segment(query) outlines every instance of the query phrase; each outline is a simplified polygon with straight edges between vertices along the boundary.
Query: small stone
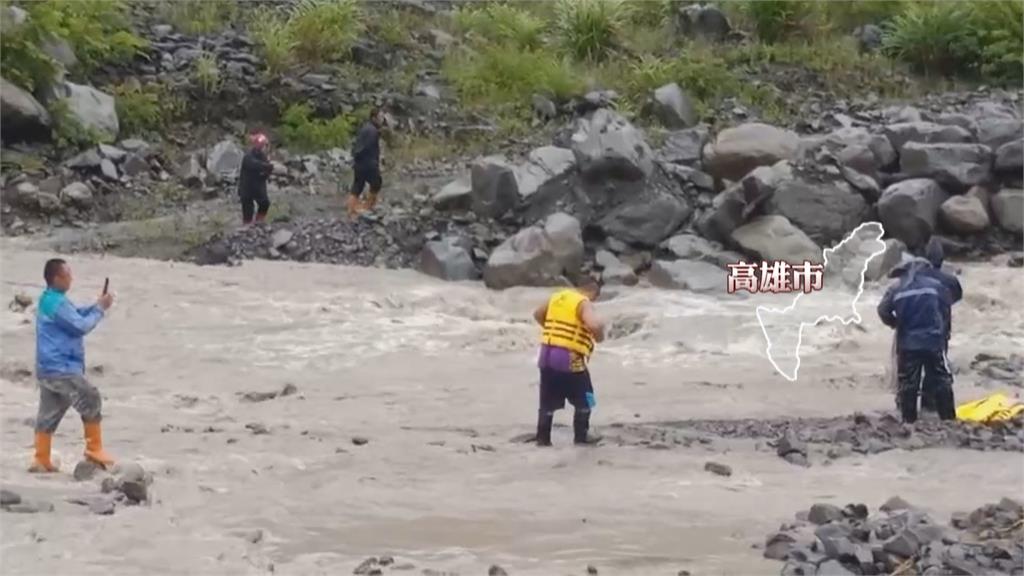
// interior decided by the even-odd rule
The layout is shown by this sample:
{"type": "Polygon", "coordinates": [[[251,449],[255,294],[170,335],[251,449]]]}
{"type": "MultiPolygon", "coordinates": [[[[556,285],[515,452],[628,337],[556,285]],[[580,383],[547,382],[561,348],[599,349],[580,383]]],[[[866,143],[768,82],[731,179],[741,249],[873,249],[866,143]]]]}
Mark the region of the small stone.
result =
{"type": "Polygon", "coordinates": [[[275,232],[272,238],[271,242],[273,249],[281,249],[287,245],[292,241],[294,234],[291,230],[286,229],[282,229],[275,232]]]}
{"type": "Polygon", "coordinates": [[[842,520],[844,516],[842,510],[836,506],[828,504],[814,504],[810,509],[808,515],[808,520],[817,525],[822,525],[834,521],[842,520]]]}
{"type": "Polygon", "coordinates": [[[777,454],[782,457],[795,452],[802,454],[806,456],[807,452],[806,443],[800,440],[792,430],[787,430],[777,442],[777,454]]]}
{"type": "Polygon", "coordinates": [[[898,496],[893,496],[880,506],[880,510],[884,512],[892,512],[911,509],[911,505],[898,496]]]}
{"type": "Polygon", "coordinates": [[[110,515],[114,514],[115,508],[115,504],[114,500],[108,497],[102,497],[92,500],[89,504],[89,509],[93,514],[102,515],[110,515]]]}
{"type": "Polygon", "coordinates": [[[722,464],[714,462],[707,462],[704,467],[704,470],[720,476],[730,477],[732,473],[732,469],[729,466],[722,464]]]}
{"type": "Polygon", "coordinates": [[[351,443],[357,446],[362,446],[368,444],[369,440],[364,437],[356,436],[351,439],[351,443]]]}
{"type": "Polygon", "coordinates": [[[508,576],[508,573],[501,567],[497,565],[491,565],[488,570],[488,576],[508,576]]]}
{"type": "Polygon", "coordinates": [[[816,574],[819,576],[853,576],[855,573],[849,570],[838,561],[833,559],[830,559],[820,564],[817,569],[816,574]]]}
{"type": "Polygon", "coordinates": [[[298,390],[295,384],[287,383],[278,395],[283,397],[295,394],[298,390]]]}
{"type": "Polygon", "coordinates": [[[20,495],[12,491],[5,489],[0,489],[0,506],[4,506],[15,505],[21,503],[22,499],[20,495]]]}
{"type": "Polygon", "coordinates": [[[4,507],[5,510],[12,513],[29,514],[51,512],[55,509],[53,503],[38,501],[22,501],[22,502],[4,507]]]}
{"type": "Polygon", "coordinates": [[[592,565],[588,565],[587,567],[587,571],[588,575],[592,576],[596,576],[598,573],[598,569],[592,565]]]}
{"type": "Polygon", "coordinates": [[[23,292],[18,292],[14,297],[9,306],[10,310],[17,312],[22,312],[31,306],[34,301],[31,296],[23,292]]]}
{"type": "Polygon", "coordinates": [[[76,481],[84,481],[91,480],[103,468],[90,460],[81,460],[76,466],[73,472],[73,476],[76,481]]]}
{"type": "Polygon", "coordinates": [[[245,428],[251,431],[253,435],[258,435],[269,434],[269,429],[264,425],[260,423],[250,423],[246,424],[245,428]]]}
{"type": "Polygon", "coordinates": [[[883,551],[895,554],[904,558],[908,558],[915,555],[919,549],[920,545],[915,536],[908,530],[903,530],[902,532],[887,540],[883,545],[883,551]]]}
{"type": "Polygon", "coordinates": [[[805,455],[801,453],[797,452],[793,452],[786,455],[782,458],[791,464],[804,467],[809,467],[810,463],[805,455]]]}
{"type": "Polygon", "coordinates": [[[366,575],[370,574],[372,569],[376,567],[377,563],[377,557],[370,557],[363,561],[353,572],[353,574],[358,575],[366,575]]]}

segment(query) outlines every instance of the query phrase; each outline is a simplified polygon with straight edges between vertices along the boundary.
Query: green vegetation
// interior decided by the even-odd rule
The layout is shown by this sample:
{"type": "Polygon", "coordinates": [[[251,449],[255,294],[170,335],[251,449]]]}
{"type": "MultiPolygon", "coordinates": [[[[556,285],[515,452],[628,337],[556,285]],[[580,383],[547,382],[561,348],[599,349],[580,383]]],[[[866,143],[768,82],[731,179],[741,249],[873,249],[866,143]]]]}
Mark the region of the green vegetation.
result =
{"type": "Polygon", "coordinates": [[[136,83],[125,83],[107,88],[115,97],[116,110],[118,114],[121,135],[141,135],[162,130],[168,127],[171,122],[181,116],[185,109],[185,102],[160,83],[141,86],[136,83]]]}
{"type": "Polygon", "coordinates": [[[481,7],[468,5],[457,10],[453,19],[457,31],[473,43],[494,43],[518,49],[537,50],[543,46],[543,35],[546,24],[544,19],[524,8],[508,4],[487,3],[481,7]]]}
{"type": "Polygon", "coordinates": [[[306,104],[293,104],[282,113],[281,124],[278,130],[286,147],[292,150],[304,152],[318,151],[338,147],[346,147],[349,143],[358,122],[358,118],[363,118],[366,114],[358,115],[356,113],[339,115],[329,119],[320,119],[312,118],[312,109],[306,104]]]}
{"type": "Polygon", "coordinates": [[[204,35],[217,32],[225,28],[238,17],[239,5],[235,0],[172,0],[159,3],[159,9],[161,16],[179,30],[187,34],[196,35],[204,35]]]}
{"type": "Polygon", "coordinates": [[[444,74],[467,102],[473,105],[490,106],[510,105],[515,110],[529,109],[531,94],[538,93],[565,100],[583,89],[583,82],[572,63],[556,54],[545,51],[511,50],[502,45],[481,48],[479,51],[465,51],[451,54],[445,63],[444,74]]]}
{"type": "Polygon", "coordinates": [[[224,81],[218,63],[216,55],[207,52],[203,52],[193,63],[193,74],[195,83],[203,97],[214,97],[220,94],[224,81]]]}
{"type": "MultiPolygon", "coordinates": [[[[20,7],[26,11],[28,17],[23,25],[6,29],[0,38],[0,66],[9,80],[29,90],[44,88],[53,81],[59,65],[43,48],[55,39],[68,41],[78,61],[77,70],[71,71],[86,73],[104,63],[130,60],[146,45],[145,41],[131,32],[126,18],[127,10],[124,0],[78,0],[71,2],[59,0],[37,0],[21,3],[20,7]]],[[[7,0],[3,0],[4,7],[12,4],[7,0]]]]}
{"type": "Polygon", "coordinates": [[[905,11],[897,15],[888,25],[885,40],[885,48],[889,54],[912,65],[916,71],[925,74],[976,77],[984,75],[1012,84],[1020,85],[1024,63],[1024,5],[1018,0],[998,0],[987,2],[953,1],[939,3],[919,2],[908,3],[905,11]]]}
{"type": "Polygon", "coordinates": [[[257,43],[267,63],[267,73],[271,76],[278,76],[296,62],[307,66],[343,60],[354,42],[364,30],[363,14],[356,0],[301,0],[286,11],[264,8],[256,10],[248,26],[249,32],[257,43]]]}
{"type": "Polygon", "coordinates": [[[603,60],[622,44],[622,24],[629,19],[629,5],[623,0],[558,0],[555,24],[556,33],[564,50],[578,60],[595,61],[603,60]]]}

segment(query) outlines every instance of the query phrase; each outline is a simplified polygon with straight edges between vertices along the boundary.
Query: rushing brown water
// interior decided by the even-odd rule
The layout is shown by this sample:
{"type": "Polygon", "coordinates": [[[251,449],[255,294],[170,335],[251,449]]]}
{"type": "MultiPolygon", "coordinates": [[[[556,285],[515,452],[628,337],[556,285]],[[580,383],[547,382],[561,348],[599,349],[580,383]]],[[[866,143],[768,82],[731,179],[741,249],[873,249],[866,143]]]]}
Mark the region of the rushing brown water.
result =
{"type": "MultiPolygon", "coordinates": [[[[249,261],[239,268],[204,268],[152,261],[78,256],[71,260],[77,282],[71,296],[82,303],[94,297],[108,275],[119,304],[88,340],[88,362],[104,371],[91,377],[104,394],[105,440],[114,456],[139,461],[155,474],[152,505],[117,509],[115,516],[95,516],[65,498],[99,492],[96,482],[77,483],[69,476],[81,448],[81,425],[69,412],[55,439],[64,473],[45,477],[27,475],[37,394],[32,378],[16,375],[19,367],[32,368],[34,349],[32,315],[2,309],[0,480],[5,488],[55,503],[55,513],[0,516],[3,574],[267,574],[348,574],[366,556],[389,554],[422,568],[481,575],[494,563],[514,574],[582,574],[589,563],[605,574],[770,574],[781,568],[751,546],[815,501],[879,503],[896,493],[940,517],[1017,493],[1024,487],[1024,459],[1018,454],[947,450],[895,451],[797,468],[749,441],[723,440],[666,450],[611,445],[577,450],[567,428],[556,428],[553,450],[510,441],[533,430],[537,396],[534,349],[537,332],[529,313],[548,294],[539,288],[491,292],[476,284],[446,284],[412,272],[249,261]],[[278,390],[291,382],[299,393],[259,403],[242,402],[242,392],[278,390]],[[702,470],[708,459],[731,465],[734,475],[725,479],[702,470]],[[254,436],[248,423],[263,423],[271,433],[254,436]],[[248,538],[255,529],[265,534],[257,544],[248,538]]],[[[838,415],[893,407],[885,381],[891,335],[873,313],[883,286],[869,285],[858,305],[863,327],[824,324],[805,330],[799,381],[789,382],[771,368],[754,308],[770,299],[705,296],[643,288],[623,289],[597,309],[613,321],[615,338],[600,346],[592,364],[598,401],[593,426],[679,419],[838,415]]],[[[955,308],[951,360],[962,369],[955,387],[960,400],[974,399],[989,391],[966,368],[976,352],[1019,352],[1024,342],[1021,273],[1000,264],[963,265],[964,301],[955,308]]],[[[45,255],[4,240],[2,257],[3,302],[19,291],[38,294],[45,255]]]]}

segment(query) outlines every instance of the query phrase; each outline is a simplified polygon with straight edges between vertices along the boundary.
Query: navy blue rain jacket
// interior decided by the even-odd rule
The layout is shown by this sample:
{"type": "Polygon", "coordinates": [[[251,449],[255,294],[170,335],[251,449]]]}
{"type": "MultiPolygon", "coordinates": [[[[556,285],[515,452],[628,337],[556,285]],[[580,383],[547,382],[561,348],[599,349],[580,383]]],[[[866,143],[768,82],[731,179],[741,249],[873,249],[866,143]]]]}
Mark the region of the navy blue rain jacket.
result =
{"type": "Polygon", "coordinates": [[[916,350],[939,351],[945,350],[950,325],[951,307],[954,301],[954,296],[945,277],[951,278],[959,289],[959,284],[956,279],[936,269],[927,260],[916,258],[895,269],[892,275],[899,278],[898,282],[887,290],[877,308],[878,314],[883,323],[897,330],[898,346],[900,350],[916,350]]]}

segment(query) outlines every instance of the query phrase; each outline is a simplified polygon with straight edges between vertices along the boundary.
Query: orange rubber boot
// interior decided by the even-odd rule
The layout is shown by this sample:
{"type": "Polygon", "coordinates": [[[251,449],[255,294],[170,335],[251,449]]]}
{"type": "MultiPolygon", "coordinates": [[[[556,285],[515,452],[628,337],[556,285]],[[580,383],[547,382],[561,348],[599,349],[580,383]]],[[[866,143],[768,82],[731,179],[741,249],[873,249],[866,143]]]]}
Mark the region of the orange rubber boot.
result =
{"type": "Polygon", "coordinates": [[[362,207],[363,209],[368,211],[373,209],[376,205],[378,197],[377,193],[368,193],[366,200],[362,207]]]}
{"type": "Polygon", "coordinates": [[[52,464],[51,459],[52,434],[38,431],[35,434],[35,453],[33,461],[29,468],[29,472],[36,473],[50,473],[57,472],[58,468],[52,464]]]}
{"type": "Polygon", "coordinates": [[[349,193],[346,206],[348,214],[350,217],[354,216],[358,214],[362,207],[357,196],[350,194],[349,193]]]}
{"type": "Polygon", "coordinates": [[[86,447],[84,454],[85,458],[106,468],[112,465],[114,461],[112,457],[103,450],[102,439],[101,426],[98,420],[93,422],[83,422],[86,447]]]}

